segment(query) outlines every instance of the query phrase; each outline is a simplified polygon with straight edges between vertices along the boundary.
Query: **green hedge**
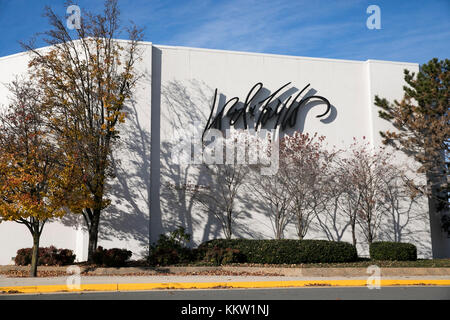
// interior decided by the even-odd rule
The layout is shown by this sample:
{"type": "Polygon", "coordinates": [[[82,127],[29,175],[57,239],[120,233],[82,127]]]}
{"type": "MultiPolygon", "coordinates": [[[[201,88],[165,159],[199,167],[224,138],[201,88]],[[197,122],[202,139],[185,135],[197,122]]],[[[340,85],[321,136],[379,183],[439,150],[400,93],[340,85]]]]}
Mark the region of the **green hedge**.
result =
{"type": "Polygon", "coordinates": [[[407,243],[391,242],[375,242],[370,245],[369,252],[370,250],[370,256],[372,260],[380,260],[403,261],[413,261],[417,260],[417,250],[415,245],[407,243]]]}
{"type": "Polygon", "coordinates": [[[245,257],[246,262],[250,263],[285,264],[318,263],[349,262],[357,261],[357,252],[355,247],[349,243],[328,241],[324,240],[292,240],[288,239],[278,240],[259,240],[237,239],[228,240],[220,239],[205,242],[199,246],[199,250],[205,250],[209,248],[220,248],[224,249],[229,248],[237,250],[245,257]]]}

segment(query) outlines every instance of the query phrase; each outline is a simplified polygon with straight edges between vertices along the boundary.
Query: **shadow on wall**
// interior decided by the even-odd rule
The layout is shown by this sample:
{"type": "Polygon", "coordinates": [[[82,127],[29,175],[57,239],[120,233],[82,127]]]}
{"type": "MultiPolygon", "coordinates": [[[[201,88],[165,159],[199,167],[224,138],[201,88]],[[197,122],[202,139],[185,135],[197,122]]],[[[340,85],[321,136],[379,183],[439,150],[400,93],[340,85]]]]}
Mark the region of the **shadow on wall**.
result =
{"type": "Polygon", "coordinates": [[[430,237],[430,228],[429,215],[427,211],[422,209],[427,207],[425,196],[416,200],[411,200],[410,202],[406,202],[395,211],[390,211],[385,218],[385,222],[381,226],[379,234],[380,240],[384,241],[403,242],[414,244],[417,248],[418,256],[422,256],[425,258],[432,258],[431,252],[432,252],[430,237]]]}
{"type": "MultiPolygon", "coordinates": [[[[186,82],[172,81],[161,85],[161,53],[158,48],[153,48],[152,81],[152,127],[150,133],[146,124],[150,119],[143,119],[138,111],[145,106],[138,106],[134,100],[127,108],[128,115],[126,123],[122,126],[120,144],[113,154],[113,170],[116,177],[109,183],[109,194],[113,202],[103,213],[100,223],[99,239],[106,241],[133,241],[142,249],[141,256],[147,252],[150,236],[153,243],[160,233],[167,233],[182,225],[188,234],[195,235],[196,241],[191,241],[191,246],[213,238],[223,237],[221,225],[214,215],[201,211],[186,190],[186,186],[204,184],[209,179],[209,184],[214,182],[200,173],[199,166],[193,164],[181,166],[171,161],[179,137],[190,133],[188,126],[197,121],[202,124],[201,128],[192,128],[202,131],[210,111],[214,90],[205,83],[194,79],[186,82]],[[153,200],[152,207],[150,214],[150,205],[153,200]]],[[[270,222],[258,221],[267,227],[267,231],[253,230],[253,224],[247,222],[256,217],[263,217],[268,215],[267,209],[255,199],[244,193],[238,199],[238,217],[234,226],[234,236],[238,238],[265,238],[270,232],[270,222]]],[[[297,130],[303,130],[307,113],[318,103],[313,101],[302,107],[297,117],[297,130]]],[[[62,219],[64,224],[70,226],[85,226],[81,216],[68,215],[62,219]]],[[[331,122],[337,117],[336,109],[333,105],[327,118],[319,120],[325,123],[331,122]]],[[[288,93],[280,95],[283,100],[298,89],[291,88],[288,93]]],[[[225,95],[220,95],[219,100],[221,107],[226,100],[225,95]]],[[[264,97],[271,92],[264,88],[264,97]]],[[[311,89],[308,95],[316,93],[311,89]]],[[[266,127],[270,128],[270,121],[266,127]]]]}
{"type": "MultiPolygon", "coordinates": [[[[171,81],[161,86],[161,120],[163,124],[160,154],[160,176],[161,180],[160,195],[160,206],[163,228],[166,233],[182,225],[190,235],[196,230],[195,239],[201,242],[214,238],[223,237],[220,221],[213,215],[200,210],[187,190],[188,186],[205,185],[215,183],[213,178],[201,173],[199,165],[189,164],[181,166],[171,161],[174,150],[179,150],[184,138],[196,134],[201,135],[208,118],[215,90],[203,82],[194,79],[186,82],[171,81]],[[200,127],[191,126],[195,122],[200,123],[200,127]]],[[[270,232],[264,232],[252,229],[253,224],[247,223],[256,216],[269,218],[268,209],[247,193],[243,193],[237,200],[237,217],[233,231],[234,237],[263,238],[270,232]]],[[[311,109],[320,103],[316,101],[311,101],[302,107],[297,117],[296,130],[303,130],[306,116],[311,109]]],[[[323,123],[333,122],[337,115],[336,107],[331,106],[331,110],[326,119],[320,119],[323,123]]],[[[291,88],[286,92],[279,97],[283,101],[299,89],[291,88]]],[[[226,101],[226,97],[222,93],[218,98],[220,109],[226,101]]],[[[263,99],[270,94],[269,89],[263,88],[261,95],[263,99]]],[[[268,129],[275,124],[275,120],[271,119],[266,125],[268,129]]],[[[227,129],[230,125],[224,121],[222,128],[227,129]]],[[[312,95],[317,91],[311,90],[306,95],[312,95]]],[[[268,220],[265,227],[270,231],[270,226],[268,220]]],[[[244,105],[240,103],[236,108],[240,108],[244,105]]],[[[321,109],[317,114],[324,113],[321,109]]],[[[253,123],[249,121],[249,128],[253,123]]],[[[219,111],[216,106],[216,115],[219,111]]],[[[198,244],[192,241],[191,245],[198,244]]],[[[257,222],[264,224],[263,220],[257,222]]],[[[242,126],[242,121],[238,126],[242,126]]]]}
{"type": "MultiPolygon", "coordinates": [[[[172,153],[179,149],[179,145],[185,136],[193,133],[196,128],[191,127],[195,122],[206,123],[207,117],[201,110],[208,110],[208,105],[212,95],[212,90],[202,82],[191,80],[187,86],[178,81],[172,81],[164,85],[161,89],[161,97],[165,108],[160,117],[165,127],[167,140],[161,141],[160,158],[160,206],[163,230],[167,232],[181,226],[185,228],[187,233],[193,235],[195,230],[203,229],[202,241],[210,238],[220,236],[220,225],[210,215],[199,213],[195,214],[194,201],[186,189],[189,185],[198,185],[200,177],[197,165],[190,164],[180,165],[172,161],[172,157],[177,155],[172,153]]],[[[198,244],[191,239],[191,245],[198,244]]]]}
{"type": "MultiPolygon", "coordinates": [[[[144,123],[151,120],[141,116],[135,101],[131,101],[125,108],[127,114],[126,123],[120,126],[120,138],[111,158],[114,178],[110,180],[107,186],[107,195],[111,200],[111,204],[103,211],[100,219],[99,236],[99,241],[112,241],[112,246],[124,247],[123,243],[115,245],[114,241],[131,241],[132,250],[137,247],[142,248],[142,252],[133,252],[143,256],[147,252],[149,232],[150,198],[150,152],[151,140],[148,126],[144,123]]],[[[62,220],[64,225],[75,227],[81,227],[86,231],[86,226],[81,215],[65,215],[62,220]]],[[[151,107],[143,105],[138,108],[151,107]]]]}
{"type": "MultiPolygon", "coordinates": [[[[419,200],[415,199],[407,201],[406,198],[403,202],[399,202],[398,210],[394,210],[386,211],[377,230],[377,234],[376,241],[404,242],[414,244],[417,248],[418,256],[425,258],[431,258],[431,249],[429,225],[429,217],[427,212],[423,210],[425,204],[422,198],[419,200]]],[[[338,212],[327,212],[319,217],[316,216],[310,228],[311,233],[318,234],[324,234],[327,240],[351,242],[350,231],[350,226],[344,222],[349,219],[338,212]]],[[[362,256],[369,256],[369,247],[361,230],[360,226],[357,225],[357,230],[356,234],[358,253],[362,256]]]]}
{"type": "Polygon", "coordinates": [[[332,241],[344,241],[343,238],[350,233],[351,227],[349,219],[346,215],[339,211],[338,205],[334,201],[333,205],[328,205],[326,210],[322,212],[313,214],[313,218],[309,228],[317,233],[321,233],[325,234],[326,239],[332,241]]]}
{"type": "Polygon", "coordinates": [[[127,110],[128,114],[126,126],[122,130],[122,134],[120,144],[114,153],[112,158],[113,162],[113,171],[115,176],[108,188],[108,193],[112,200],[111,205],[106,209],[100,225],[99,235],[101,240],[113,240],[113,239],[138,241],[139,245],[143,247],[148,246],[150,207],[150,134],[147,129],[143,127],[142,122],[150,120],[139,118],[136,106],[133,102],[127,110]]]}

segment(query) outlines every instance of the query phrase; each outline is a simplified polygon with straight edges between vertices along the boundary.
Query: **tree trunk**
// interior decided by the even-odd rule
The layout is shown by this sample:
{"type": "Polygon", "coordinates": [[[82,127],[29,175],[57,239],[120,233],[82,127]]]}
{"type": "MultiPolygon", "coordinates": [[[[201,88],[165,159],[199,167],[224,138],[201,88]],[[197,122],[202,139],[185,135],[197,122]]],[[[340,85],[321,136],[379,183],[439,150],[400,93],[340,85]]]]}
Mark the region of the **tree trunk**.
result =
{"type": "Polygon", "coordinates": [[[438,176],[432,172],[427,172],[427,183],[429,188],[431,192],[428,196],[429,215],[430,223],[430,228],[432,244],[432,252],[433,258],[449,258],[449,251],[444,242],[442,232],[443,234],[442,223],[441,219],[442,217],[442,213],[448,210],[448,206],[443,206],[441,201],[442,195],[439,185],[440,180],[438,176]]]}
{"type": "Polygon", "coordinates": [[[276,240],[281,240],[283,237],[283,231],[281,225],[281,223],[279,223],[276,227],[276,235],[275,233],[276,240]]]}
{"type": "Polygon", "coordinates": [[[304,237],[303,232],[304,234],[303,229],[304,229],[303,224],[303,219],[298,216],[300,215],[297,215],[297,234],[299,238],[299,240],[303,240],[304,237]]]}
{"type": "Polygon", "coordinates": [[[37,277],[37,270],[39,254],[39,246],[40,236],[39,232],[35,232],[32,234],[33,238],[33,242],[32,257],[30,273],[30,277],[37,277]]]}
{"type": "Polygon", "coordinates": [[[225,236],[226,240],[231,240],[232,236],[231,226],[229,225],[227,225],[225,229],[225,236]]]}
{"type": "Polygon", "coordinates": [[[353,244],[356,248],[357,241],[356,236],[356,224],[354,219],[351,219],[351,224],[352,234],[352,238],[353,244]]]}
{"type": "Polygon", "coordinates": [[[98,232],[99,228],[100,216],[101,211],[99,209],[95,209],[94,211],[93,209],[93,218],[89,226],[89,233],[88,254],[88,262],[92,263],[94,254],[95,253],[97,249],[98,239],[98,232]]]}
{"type": "Polygon", "coordinates": [[[432,195],[428,197],[429,216],[432,250],[432,255],[434,259],[441,258],[445,258],[445,254],[443,252],[442,244],[441,242],[442,234],[441,215],[438,209],[438,204],[436,200],[432,195]]]}
{"type": "Polygon", "coordinates": [[[227,214],[226,232],[226,238],[227,240],[231,240],[232,236],[232,222],[232,211],[228,211],[227,214]]]}

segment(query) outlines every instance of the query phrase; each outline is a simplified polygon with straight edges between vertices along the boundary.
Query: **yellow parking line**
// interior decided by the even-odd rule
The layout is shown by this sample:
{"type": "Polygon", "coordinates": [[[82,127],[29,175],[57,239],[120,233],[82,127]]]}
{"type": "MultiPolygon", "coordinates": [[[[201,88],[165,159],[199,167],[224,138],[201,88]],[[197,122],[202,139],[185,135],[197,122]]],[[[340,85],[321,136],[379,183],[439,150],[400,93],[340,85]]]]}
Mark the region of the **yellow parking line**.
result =
{"type": "MultiPolygon", "coordinates": [[[[359,279],[350,279],[348,280],[304,280],[282,281],[266,281],[244,282],[188,282],[166,283],[127,283],[123,284],[119,283],[107,284],[82,284],[78,289],[70,289],[65,285],[18,286],[0,287],[0,293],[40,293],[63,292],[103,291],[135,291],[165,289],[203,289],[236,288],[270,288],[303,287],[330,287],[367,286],[367,281],[359,279]]],[[[391,286],[450,286],[450,279],[383,279],[379,282],[382,287],[391,286]]]]}

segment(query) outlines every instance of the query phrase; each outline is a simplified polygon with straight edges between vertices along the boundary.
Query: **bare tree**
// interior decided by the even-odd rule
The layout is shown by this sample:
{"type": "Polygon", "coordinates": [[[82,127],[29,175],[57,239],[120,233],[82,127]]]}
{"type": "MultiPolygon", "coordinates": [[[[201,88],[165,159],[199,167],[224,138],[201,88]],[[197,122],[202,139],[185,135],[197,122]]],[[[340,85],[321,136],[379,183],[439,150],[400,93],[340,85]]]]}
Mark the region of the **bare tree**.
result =
{"type": "Polygon", "coordinates": [[[288,187],[288,192],[292,200],[289,207],[295,221],[297,232],[299,239],[303,239],[307,233],[311,222],[316,215],[325,210],[325,203],[326,195],[322,190],[328,169],[328,165],[332,157],[322,146],[325,137],[316,135],[317,133],[312,136],[306,133],[296,132],[289,136],[285,136],[280,143],[280,174],[283,175],[288,187]]]}
{"type": "Polygon", "coordinates": [[[351,220],[355,218],[367,243],[370,244],[377,238],[377,233],[385,211],[384,208],[384,189],[383,180],[386,174],[386,169],[390,155],[382,148],[376,150],[368,143],[359,143],[355,141],[351,146],[349,152],[349,156],[343,160],[346,175],[341,178],[346,180],[347,188],[347,192],[351,192],[351,203],[356,205],[357,211],[355,216],[351,216],[351,220]]]}
{"type": "Polygon", "coordinates": [[[290,208],[292,201],[292,194],[289,190],[289,185],[285,179],[285,176],[279,171],[273,175],[260,175],[258,171],[253,171],[252,188],[254,190],[255,194],[260,201],[268,207],[269,211],[269,216],[274,233],[275,239],[284,239],[284,232],[287,226],[291,221],[293,216],[290,208]]]}
{"type": "MultiPolygon", "coordinates": [[[[344,228],[351,227],[353,245],[357,245],[357,228],[361,231],[367,243],[371,243],[377,238],[382,223],[385,223],[387,218],[388,223],[392,223],[393,241],[400,241],[406,227],[412,220],[417,218],[421,214],[413,212],[420,197],[420,194],[415,186],[398,165],[392,163],[391,154],[384,148],[374,149],[363,137],[363,142],[354,141],[346,153],[342,153],[333,163],[333,168],[329,188],[326,189],[331,199],[337,206],[340,212],[345,218],[346,224],[344,228]]],[[[331,215],[329,209],[324,215],[331,215]]],[[[330,204],[328,208],[334,208],[330,204]]]]}
{"type": "Polygon", "coordinates": [[[201,173],[204,173],[208,183],[206,186],[195,186],[188,191],[192,193],[194,201],[201,206],[204,211],[214,215],[220,222],[226,239],[232,239],[235,222],[240,213],[236,208],[237,199],[242,188],[249,173],[250,169],[248,165],[240,162],[234,156],[234,152],[232,158],[225,161],[223,156],[228,151],[227,146],[237,146],[246,141],[242,133],[235,133],[226,139],[221,139],[221,133],[216,132],[215,140],[208,146],[204,144],[203,162],[201,166],[201,173]],[[205,156],[210,153],[209,161],[205,156]]]}
{"type": "Polygon", "coordinates": [[[209,181],[208,185],[204,186],[195,186],[193,191],[193,200],[202,207],[203,211],[213,214],[220,222],[226,239],[231,239],[233,235],[233,231],[236,219],[238,218],[239,212],[236,208],[237,199],[240,191],[248,174],[249,169],[246,165],[214,164],[208,165],[204,164],[203,168],[209,181]]]}
{"type": "MultiPolygon", "coordinates": [[[[324,231],[328,239],[332,241],[341,241],[346,231],[355,219],[356,218],[351,219],[351,215],[356,213],[356,209],[352,208],[347,212],[348,207],[342,205],[346,199],[347,182],[344,183],[339,174],[337,157],[336,156],[329,160],[327,168],[323,172],[323,180],[320,186],[320,191],[324,196],[323,206],[320,206],[325,210],[316,211],[315,217],[321,230],[324,231]]],[[[353,225],[353,231],[355,231],[356,222],[353,225]]],[[[354,244],[356,244],[356,235],[354,238],[354,244]]]]}
{"type": "Polygon", "coordinates": [[[332,181],[329,182],[334,184],[334,186],[330,188],[334,197],[331,198],[333,203],[337,205],[338,209],[343,215],[351,228],[352,240],[353,245],[356,246],[357,242],[356,230],[357,224],[357,217],[362,197],[362,193],[358,184],[358,176],[352,166],[357,164],[350,159],[342,156],[336,160],[332,181]]]}
{"type": "MultiPolygon", "coordinates": [[[[275,239],[280,239],[284,238],[284,232],[288,224],[292,222],[293,215],[291,208],[294,193],[290,190],[292,186],[288,180],[288,164],[290,160],[281,155],[281,151],[278,150],[279,159],[278,164],[278,169],[270,174],[262,174],[262,169],[265,165],[264,161],[261,161],[256,164],[251,166],[252,170],[252,176],[249,184],[250,188],[254,193],[256,197],[268,210],[268,214],[274,234],[275,239]]],[[[277,138],[270,135],[264,138],[259,137],[256,142],[258,145],[258,153],[268,155],[274,152],[271,140],[277,138]]],[[[276,148],[281,148],[281,144],[275,144],[276,148]]]]}

